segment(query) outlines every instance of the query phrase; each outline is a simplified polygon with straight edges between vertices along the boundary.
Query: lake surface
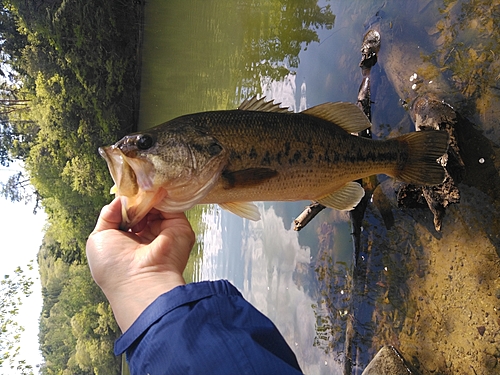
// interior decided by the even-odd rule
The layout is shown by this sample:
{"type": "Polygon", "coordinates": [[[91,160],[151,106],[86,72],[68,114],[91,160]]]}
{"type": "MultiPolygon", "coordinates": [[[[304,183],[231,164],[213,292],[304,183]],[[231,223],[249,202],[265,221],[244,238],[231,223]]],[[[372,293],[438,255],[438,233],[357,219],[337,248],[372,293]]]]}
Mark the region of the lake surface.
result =
{"type": "MultiPolygon", "coordinates": [[[[460,373],[460,355],[479,374],[500,368],[498,344],[500,287],[498,280],[499,219],[497,191],[481,178],[464,180],[461,203],[448,209],[440,234],[432,227],[432,214],[427,210],[397,210],[392,182],[381,175],[379,181],[392,205],[396,223],[388,229],[375,204],[369,204],[363,224],[358,261],[355,265],[350,215],[326,209],[300,232],[292,230],[292,222],[309,202],[257,202],[262,218],[258,223],[242,219],[213,205],[197,208],[188,214],[199,237],[185,277],[192,281],[226,278],[236,285],[251,303],[273,320],[297,356],[303,371],[308,374],[360,373],[382,344],[394,345],[424,373],[460,373]],[[354,285],[354,272],[361,267],[366,273],[362,291],[354,285]],[[458,298],[476,296],[482,306],[458,310],[468,304],[458,298]],[[355,329],[352,352],[346,345],[346,327],[355,329]],[[456,327],[471,313],[478,322],[469,317],[465,334],[456,327]],[[421,325],[424,317],[430,321],[423,324],[442,335],[426,332],[421,325]],[[479,276],[472,263],[489,270],[479,276]],[[452,331],[471,340],[450,339],[452,331]],[[352,367],[346,367],[346,355],[353,360],[352,367]],[[476,327],[485,327],[487,333],[479,334],[476,327]],[[459,278],[462,288],[453,288],[459,278]],[[443,268],[450,274],[440,275],[443,268]]],[[[209,110],[236,108],[241,101],[258,93],[297,112],[328,101],[356,102],[362,75],[359,67],[361,42],[370,26],[379,29],[383,40],[378,63],[371,71],[373,137],[384,138],[415,130],[404,104],[416,95],[409,77],[418,71],[419,84],[465,113],[483,132],[485,147],[468,156],[477,161],[469,175],[499,177],[495,159],[499,142],[498,91],[499,68],[494,57],[498,52],[498,6],[483,2],[468,10],[467,2],[405,1],[388,4],[384,1],[228,1],[149,0],[145,8],[142,85],[139,129],[145,129],[183,114],[209,110]],[[403,59],[413,55],[410,64],[403,59]],[[493,149],[489,155],[485,145],[493,149]]]]}

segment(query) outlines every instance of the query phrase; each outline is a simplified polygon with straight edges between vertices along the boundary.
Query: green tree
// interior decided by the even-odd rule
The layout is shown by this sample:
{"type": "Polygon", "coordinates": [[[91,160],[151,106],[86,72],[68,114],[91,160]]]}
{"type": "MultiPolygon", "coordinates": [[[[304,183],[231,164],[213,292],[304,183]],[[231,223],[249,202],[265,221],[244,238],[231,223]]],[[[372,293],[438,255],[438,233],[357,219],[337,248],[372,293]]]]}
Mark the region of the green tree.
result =
{"type": "MultiPolygon", "coordinates": [[[[1,294],[0,305],[0,368],[5,367],[12,369],[16,369],[21,374],[26,375],[33,374],[32,367],[19,357],[20,346],[19,346],[21,334],[25,329],[15,320],[22,304],[22,299],[31,295],[33,282],[31,278],[25,274],[25,272],[21,267],[17,267],[14,271],[13,276],[7,274],[0,282],[0,290],[1,294]]],[[[34,269],[32,263],[29,263],[27,267],[30,270],[34,269]]]]}
{"type": "MultiPolygon", "coordinates": [[[[98,147],[134,130],[136,123],[138,101],[137,96],[139,77],[137,58],[141,5],[137,2],[86,0],[65,1],[59,0],[40,1],[2,0],[0,10],[0,73],[10,85],[0,83],[0,164],[6,166],[18,160],[23,162],[26,173],[17,173],[1,186],[2,196],[17,202],[29,198],[31,184],[36,202],[41,204],[48,216],[48,226],[39,256],[43,302],[39,338],[45,363],[40,371],[45,374],[114,374],[119,372],[120,363],[112,354],[113,343],[119,332],[108,304],[91,277],[85,262],[85,243],[101,207],[109,201],[110,176],[105,163],[96,152],[98,147]]],[[[9,327],[9,337],[17,337],[17,332],[9,327]]],[[[14,344],[5,360],[14,357],[14,344]]]]}
{"type": "Polygon", "coordinates": [[[120,360],[114,357],[112,348],[114,341],[119,336],[119,330],[112,313],[111,308],[100,290],[94,282],[86,265],[68,264],[52,255],[54,251],[48,249],[55,244],[46,236],[38,257],[41,279],[44,304],[40,321],[40,331],[39,335],[42,352],[46,362],[42,369],[42,374],[119,374],[120,360]]]}

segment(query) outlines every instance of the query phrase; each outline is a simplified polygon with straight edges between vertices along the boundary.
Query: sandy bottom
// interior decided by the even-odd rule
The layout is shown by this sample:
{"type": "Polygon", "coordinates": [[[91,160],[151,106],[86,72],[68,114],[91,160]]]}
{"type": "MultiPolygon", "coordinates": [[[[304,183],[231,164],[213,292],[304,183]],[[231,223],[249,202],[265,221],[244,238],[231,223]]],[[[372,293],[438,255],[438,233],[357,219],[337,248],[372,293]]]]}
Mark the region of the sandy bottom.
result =
{"type": "MultiPolygon", "coordinates": [[[[444,220],[441,234],[432,229],[432,214],[423,210],[395,211],[395,226],[379,236],[382,226],[368,224],[364,235],[371,257],[371,297],[373,310],[371,323],[373,328],[370,352],[374,355],[383,344],[394,345],[413,366],[423,374],[472,374],[481,375],[500,374],[500,258],[497,252],[500,241],[500,207],[494,205],[485,194],[463,185],[461,204],[450,207],[444,220]]],[[[377,211],[372,209],[372,222],[377,223],[377,211]]]]}

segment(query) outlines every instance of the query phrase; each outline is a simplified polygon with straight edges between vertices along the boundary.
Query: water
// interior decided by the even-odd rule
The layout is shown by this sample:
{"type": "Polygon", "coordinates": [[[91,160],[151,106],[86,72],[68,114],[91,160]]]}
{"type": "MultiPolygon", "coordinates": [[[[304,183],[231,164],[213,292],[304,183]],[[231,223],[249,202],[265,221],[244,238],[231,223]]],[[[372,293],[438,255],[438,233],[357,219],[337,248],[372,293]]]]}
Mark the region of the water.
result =
{"type": "Polygon", "coordinates": [[[423,373],[468,373],[471,366],[477,374],[488,374],[500,367],[499,264],[498,259],[500,226],[497,181],[500,132],[498,124],[498,44],[498,3],[480,1],[469,9],[466,2],[402,1],[392,5],[382,1],[322,1],[316,9],[316,1],[172,1],[150,0],[145,7],[145,21],[140,128],[147,128],[189,112],[235,108],[242,99],[259,93],[297,111],[328,101],[356,101],[362,77],[359,65],[362,38],[368,27],[379,28],[383,40],[378,64],[372,69],[373,134],[381,138],[415,130],[402,101],[430,92],[447,101],[471,119],[483,133],[474,136],[477,147],[467,149],[468,176],[461,185],[461,203],[448,208],[440,234],[434,230],[430,210],[396,210],[393,183],[381,176],[379,189],[392,206],[395,225],[386,228],[376,201],[368,206],[360,238],[359,261],[354,269],[350,217],[327,208],[299,233],[291,230],[291,222],[309,202],[275,202],[257,203],[263,220],[253,223],[213,206],[200,207],[188,214],[199,238],[185,276],[192,281],[226,278],[233,282],[250,302],[274,321],[296,354],[305,374],[346,374],[346,329],[351,323],[354,330],[351,371],[359,374],[382,344],[394,345],[423,373]],[[421,82],[415,92],[409,79],[416,72],[421,82]],[[331,14],[323,15],[325,5],[331,6],[331,14]]]}

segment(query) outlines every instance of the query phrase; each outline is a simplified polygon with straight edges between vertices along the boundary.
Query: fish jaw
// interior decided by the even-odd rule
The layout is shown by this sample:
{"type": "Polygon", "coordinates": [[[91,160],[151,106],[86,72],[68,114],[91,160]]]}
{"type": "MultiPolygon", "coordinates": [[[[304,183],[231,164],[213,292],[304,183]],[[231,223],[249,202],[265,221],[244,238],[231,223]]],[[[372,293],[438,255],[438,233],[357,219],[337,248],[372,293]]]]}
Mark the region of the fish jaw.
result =
{"type": "Polygon", "coordinates": [[[130,197],[123,195],[120,198],[122,205],[122,221],[120,227],[121,230],[128,230],[138,224],[148,213],[152,209],[168,195],[166,190],[162,188],[151,191],[142,191],[134,196],[130,197]]]}
{"type": "Polygon", "coordinates": [[[120,229],[127,230],[135,225],[159,202],[168,194],[165,190],[154,186],[154,166],[149,162],[142,160],[138,160],[125,156],[121,150],[115,146],[99,147],[99,153],[106,161],[112,178],[115,184],[112,188],[110,192],[120,198],[122,205],[122,221],[120,229]]]}
{"type": "Polygon", "coordinates": [[[212,139],[202,139],[204,147],[192,147],[180,141],[175,144],[168,144],[169,153],[152,153],[145,155],[120,147],[121,141],[111,146],[99,148],[100,155],[106,160],[110,173],[115,184],[111,190],[122,202],[122,218],[121,229],[127,230],[133,227],[143,219],[151,209],[155,208],[162,212],[175,213],[183,212],[191,208],[202,200],[217,182],[226,164],[227,153],[222,147],[216,146],[212,139]],[[211,148],[212,154],[207,155],[201,154],[211,148]]]}
{"type": "Polygon", "coordinates": [[[122,173],[121,168],[123,164],[123,160],[120,154],[114,151],[114,146],[109,146],[105,147],[99,147],[98,151],[100,155],[106,162],[113,181],[115,185],[111,188],[110,193],[115,194],[118,190],[118,185],[121,180],[122,173]]]}
{"type": "Polygon", "coordinates": [[[137,194],[139,189],[148,191],[153,189],[154,181],[154,166],[149,162],[143,159],[136,159],[127,157],[117,146],[99,147],[99,153],[106,161],[112,178],[115,184],[111,191],[112,194],[125,195],[130,195],[137,194]]]}

